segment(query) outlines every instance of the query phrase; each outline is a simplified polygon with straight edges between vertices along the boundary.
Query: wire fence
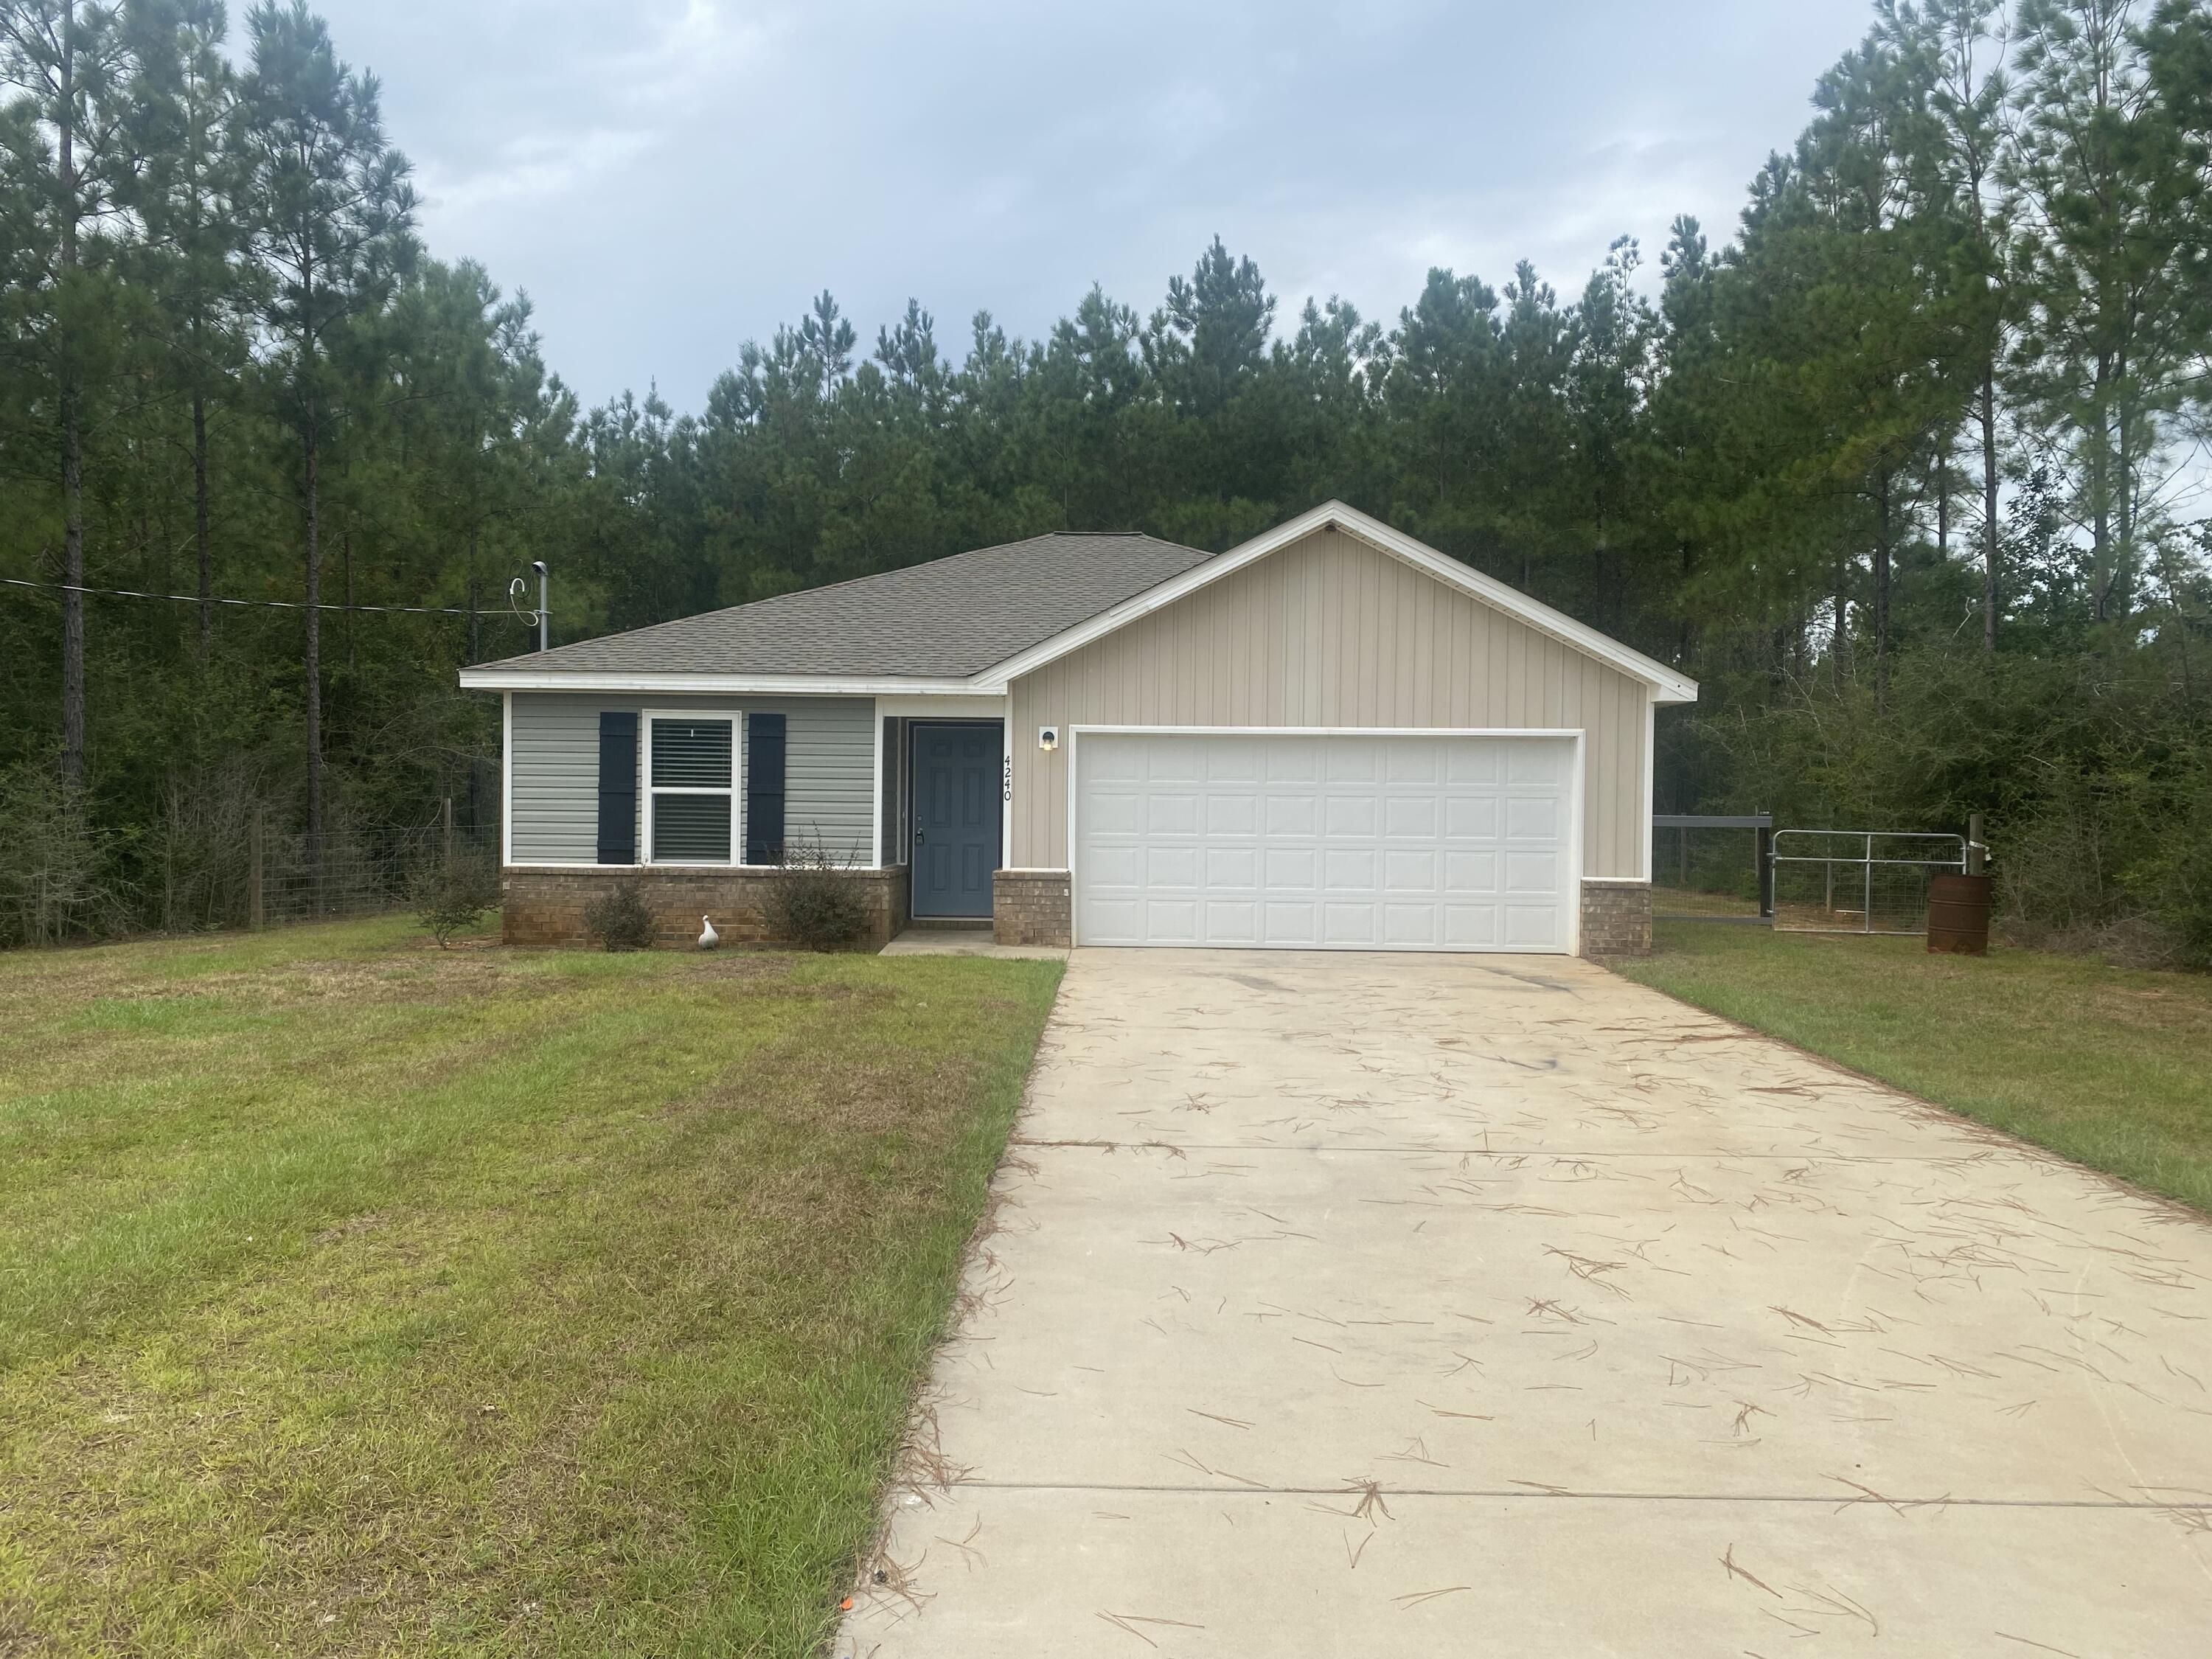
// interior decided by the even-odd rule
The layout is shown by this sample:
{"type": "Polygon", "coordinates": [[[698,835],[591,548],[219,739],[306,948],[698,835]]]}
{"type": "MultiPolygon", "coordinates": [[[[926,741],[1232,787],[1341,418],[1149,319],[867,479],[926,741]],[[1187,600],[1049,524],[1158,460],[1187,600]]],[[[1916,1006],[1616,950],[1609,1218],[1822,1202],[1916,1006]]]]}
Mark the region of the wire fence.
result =
{"type": "Polygon", "coordinates": [[[1929,883],[1933,874],[1965,868],[1965,840],[1957,835],[1911,832],[1777,830],[1773,837],[1774,926],[1778,930],[1912,936],[1926,932],[1929,883]]]}
{"type": "Polygon", "coordinates": [[[306,921],[396,911],[421,904],[436,890],[459,887],[495,902],[498,872],[497,826],[457,827],[447,815],[426,825],[340,825],[312,847],[303,831],[272,832],[257,825],[249,835],[242,891],[229,925],[258,927],[306,921]]]}

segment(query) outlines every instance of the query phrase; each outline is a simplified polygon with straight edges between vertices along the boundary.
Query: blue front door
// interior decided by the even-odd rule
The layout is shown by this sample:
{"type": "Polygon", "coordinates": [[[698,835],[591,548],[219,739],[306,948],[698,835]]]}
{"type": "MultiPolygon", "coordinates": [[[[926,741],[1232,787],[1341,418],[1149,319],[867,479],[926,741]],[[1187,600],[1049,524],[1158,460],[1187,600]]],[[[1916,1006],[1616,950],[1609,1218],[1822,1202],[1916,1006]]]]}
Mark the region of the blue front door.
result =
{"type": "Polygon", "coordinates": [[[913,730],[913,783],[912,913],[919,918],[988,917],[993,914],[993,875],[1000,861],[1002,766],[1001,732],[997,726],[917,725],[913,730]]]}

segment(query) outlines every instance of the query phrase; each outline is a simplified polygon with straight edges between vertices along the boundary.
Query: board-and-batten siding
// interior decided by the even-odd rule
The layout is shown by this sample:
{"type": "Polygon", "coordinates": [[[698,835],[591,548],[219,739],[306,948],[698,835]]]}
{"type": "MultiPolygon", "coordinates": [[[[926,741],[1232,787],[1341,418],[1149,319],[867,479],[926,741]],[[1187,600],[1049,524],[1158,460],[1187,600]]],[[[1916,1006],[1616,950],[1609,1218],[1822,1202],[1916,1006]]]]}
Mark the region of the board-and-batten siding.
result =
{"type": "Polygon", "coordinates": [[[872,698],[684,697],[680,702],[593,694],[515,692],[512,694],[512,857],[517,864],[592,864],[597,855],[599,726],[601,712],[684,711],[781,713],[787,717],[786,838],[811,836],[838,856],[872,865],[874,857],[875,709],[872,698]]]}
{"type": "Polygon", "coordinates": [[[1584,731],[1584,877],[1643,879],[1648,834],[1644,752],[1649,738],[1647,686],[1342,532],[1327,528],[1014,682],[1010,693],[1014,733],[1012,865],[1031,868],[1067,868],[1070,742],[1048,753],[1036,746],[1037,727],[1086,725],[1579,729],[1584,731]]]}

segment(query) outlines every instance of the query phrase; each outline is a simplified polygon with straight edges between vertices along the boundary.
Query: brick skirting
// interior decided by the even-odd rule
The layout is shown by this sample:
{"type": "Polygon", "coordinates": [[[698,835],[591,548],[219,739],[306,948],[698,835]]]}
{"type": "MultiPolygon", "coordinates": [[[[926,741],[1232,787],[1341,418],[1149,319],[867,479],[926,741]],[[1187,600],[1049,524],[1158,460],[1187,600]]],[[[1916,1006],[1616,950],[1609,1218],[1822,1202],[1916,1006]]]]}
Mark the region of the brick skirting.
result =
{"type": "Polygon", "coordinates": [[[1585,880],[1581,887],[1581,954],[1585,957],[1643,955],[1650,951],[1652,934],[1652,898],[1650,886],[1646,883],[1585,880]]]}
{"type": "Polygon", "coordinates": [[[1066,871],[1013,871],[1002,869],[994,873],[994,939],[1001,945],[1067,947],[1072,940],[1071,875],[1066,871]]]}
{"type": "MultiPolygon", "coordinates": [[[[723,941],[732,945],[771,945],[762,908],[763,887],[776,872],[764,869],[678,866],[542,869],[509,866],[502,871],[503,939],[514,945],[587,945],[593,943],[583,925],[583,908],[610,887],[626,879],[637,879],[656,924],[656,945],[664,947],[695,947],[702,915],[710,916],[723,941]]],[[[842,871],[839,878],[860,884],[866,895],[870,924],[854,949],[878,951],[905,926],[908,907],[908,871],[897,868],[842,871]]]]}

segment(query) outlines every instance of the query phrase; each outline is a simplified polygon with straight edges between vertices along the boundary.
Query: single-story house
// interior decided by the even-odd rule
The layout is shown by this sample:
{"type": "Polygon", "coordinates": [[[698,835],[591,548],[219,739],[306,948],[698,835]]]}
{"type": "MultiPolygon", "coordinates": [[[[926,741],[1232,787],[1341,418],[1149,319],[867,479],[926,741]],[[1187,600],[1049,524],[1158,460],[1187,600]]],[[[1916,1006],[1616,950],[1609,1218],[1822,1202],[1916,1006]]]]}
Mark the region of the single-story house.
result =
{"type": "Polygon", "coordinates": [[[463,670],[461,685],[504,696],[504,927],[514,943],[580,940],[582,907],[611,881],[641,877],[667,939],[689,940],[704,914],[735,939],[762,936],[761,885],[793,844],[824,849],[866,892],[876,943],[918,921],[989,923],[1003,943],[1591,953],[1641,950],[1649,941],[1654,710],[1697,696],[1685,676],[1356,510],[1332,501],[1217,556],[1134,533],[1060,532],[463,670]]]}

